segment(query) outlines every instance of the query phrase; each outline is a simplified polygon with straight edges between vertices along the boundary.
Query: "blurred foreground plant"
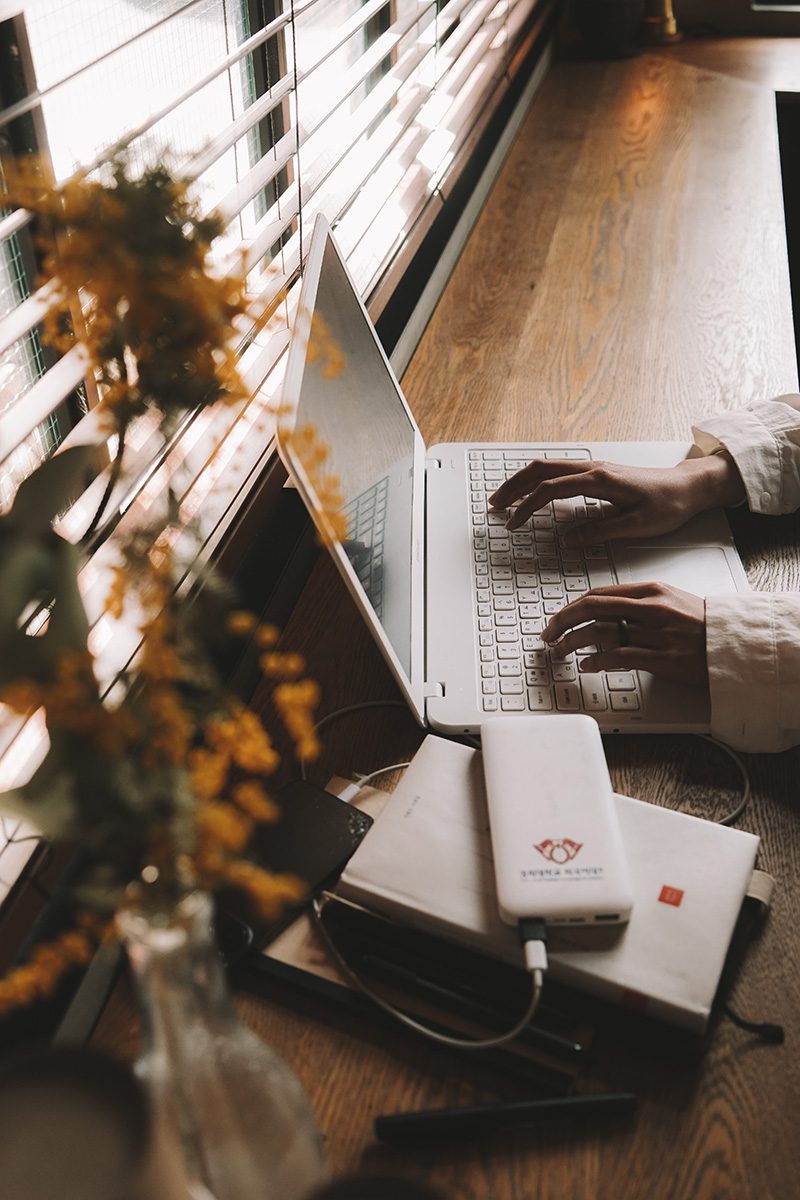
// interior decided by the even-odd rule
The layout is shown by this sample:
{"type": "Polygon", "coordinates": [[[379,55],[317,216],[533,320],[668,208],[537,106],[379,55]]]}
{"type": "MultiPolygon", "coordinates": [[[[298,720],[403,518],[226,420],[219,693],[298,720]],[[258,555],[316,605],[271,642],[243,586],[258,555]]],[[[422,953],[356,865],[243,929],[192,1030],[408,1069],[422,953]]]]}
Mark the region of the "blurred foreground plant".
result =
{"type": "MultiPolygon", "coordinates": [[[[264,784],[280,760],[261,718],[228,690],[224,668],[233,644],[247,638],[258,651],[263,674],[272,681],[273,706],[303,759],[318,753],[313,714],[320,695],[300,656],[277,649],[278,631],[239,609],[229,589],[199,560],[198,549],[178,519],[179,505],[167,478],[159,525],[117,531],[105,613],[139,634],[140,646],[129,666],[105,695],[89,649],[89,625],[77,582],[82,552],[53,529],[58,515],[99,467],[102,444],[64,449],[25,480],[0,524],[0,701],[20,715],[43,710],[51,746],[29,783],[1,796],[0,806],[17,812],[45,835],[81,847],[85,864],[78,897],[92,916],[0,981],[0,1012],[47,992],[71,964],[85,960],[132,881],[147,885],[150,902],[170,907],[188,886],[241,888],[262,916],[272,917],[305,890],[296,877],[271,874],[245,858],[254,825],[280,815],[264,784]]],[[[62,349],[75,343],[70,327],[76,321],[99,387],[102,434],[116,434],[117,453],[103,501],[89,528],[93,531],[119,475],[127,429],[137,419],[154,413],[165,442],[186,411],[245,398],[234,349],[234,322],[246,316],[255,330],[272,312],[248,299],[243,270],[219,273],[208,254],[223,225],[216,217],[202,217],[185,184],[160,166],[135,176],[125,158],[117,157],[102,180],[81,179],[56,188],[38,164],[24,163],[10,181],[10,199],[34,211],[53,302],[45,335],[62,349]]],[[[297,436],[309,467],[331,507],[331,529],[338,528],[339,484],[326,472],[326,450],[306,428],[297,436]]],[[[324,330],[309,330],[331,370],[340,370],[340,356],[324,330]]]]}

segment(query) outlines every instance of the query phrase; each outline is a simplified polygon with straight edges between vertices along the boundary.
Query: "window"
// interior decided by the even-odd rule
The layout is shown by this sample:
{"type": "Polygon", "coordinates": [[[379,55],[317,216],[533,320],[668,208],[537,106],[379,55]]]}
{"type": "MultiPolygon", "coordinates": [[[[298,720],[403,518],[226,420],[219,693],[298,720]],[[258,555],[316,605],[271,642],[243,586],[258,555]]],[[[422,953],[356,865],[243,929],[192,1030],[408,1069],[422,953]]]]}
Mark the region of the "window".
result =
{"type": "MultiPolygon", "coordinates": [[[[555,7],[555,0],[136,0],[18,0],[20,14],[0,23],[0,159],[34,149],[50,155],[58,179],[96,168],[120,142],[142,164],[166,154],[176,172],[190,175],[204,208],[222,213],[227,227],[216,248],[221,255],[245,251],[250,289],[278,303],[278,321],[266,334],[242,327],[239,350],[251,400],[237,407],[187,416],[167,452],[170,467],[180,484],[182,515],[200,518],[210,556],[273,450],[263,426],[277,395],[307,233],[318,211],[330,220],[365,297],[377,295],[405,250],[438,213],[462,152],[486,117],[493,96],[506,87],[524,39],[555,7]]],[[[26,212],[0,212],[0,504],[8,504],[19,479],[63,440],[81,437],[97,397],[78,339],[73,348],[57,360],[39,344],[38,328],[47,305],[47,284],[38,286],[26,212]]],[[[84,582],[99,669],[112,678],[131,649],[111,635],[93,597],[113,530],[146,515],[164,467],[145,422],[132,434],[84,582]]],[[[62,518],[60,532],[80,539],[107,483],[104,475],[62,518]]],[[[0,751],[7,743],[0,718],[0,751]]]]}

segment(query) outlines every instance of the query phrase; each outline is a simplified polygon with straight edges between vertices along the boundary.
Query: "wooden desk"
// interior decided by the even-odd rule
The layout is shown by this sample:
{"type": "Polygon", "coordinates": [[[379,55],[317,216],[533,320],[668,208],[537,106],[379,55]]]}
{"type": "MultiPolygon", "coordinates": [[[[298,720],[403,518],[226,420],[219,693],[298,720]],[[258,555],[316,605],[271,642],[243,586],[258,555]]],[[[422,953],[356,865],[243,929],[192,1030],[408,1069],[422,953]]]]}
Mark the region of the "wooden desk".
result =
{"type": "MultiPolygon", "coordinates": [[[[686,438],[693,417],[797,387],[772,90],[800,81],[800,44],[768,41],[696,42],[622,62],[561,61],[552,67],[404,380],[405,390],[427,439],[686,438]]],[[[701,1060],[679,1061],[656,1025],[645,1047],[600,1034],[596,1077],[610,1089],[633,1089],[643,1099],[640,1117],[631,1126],[518,1133],[496,1142],[397,1155],[372,1146],[371,1119],[380,1112],[520,1096],[468,1060],[378,1024],[325,1012],[309,998],[287,1007],[265,992],[240,997],[248,1021],[293,1065],[313,1103],[337,1173],[367,1164],[420,1173],[461,1200],[761,1200],[796,1196],[800,1173],[798,1028],[800,889],[794,885],[798,858],[797,752],[750,759],[754,797],[744,825],[763,836],[760,863],[780,880],[773,911],[734,988],[735,1006],[745,1014],[786,1025],[786,1047],[765,1047],[723,1021],[701,1060]]],[[[321,561],[295,614],[289,640],[301,640],[324,691],[324,711],[369,698],[398,698],[396,689],[332,569],[321,561]]],[[[717,816],[737,787],[735,777],[715,751],[688,737],[606,739],[612,777],[619,791],[717,816]]],[[[375,769],[411,753],[423,735],[407,715],[390,708],[344,720],[331,730],[316,777],[375,769]]],[[[737,535],[756,587],[798,587],[797,519],[765,520],[737,514],[737,535]]],[[[101,1037],[123,1037],[110,1013],[101,1037]]]]}

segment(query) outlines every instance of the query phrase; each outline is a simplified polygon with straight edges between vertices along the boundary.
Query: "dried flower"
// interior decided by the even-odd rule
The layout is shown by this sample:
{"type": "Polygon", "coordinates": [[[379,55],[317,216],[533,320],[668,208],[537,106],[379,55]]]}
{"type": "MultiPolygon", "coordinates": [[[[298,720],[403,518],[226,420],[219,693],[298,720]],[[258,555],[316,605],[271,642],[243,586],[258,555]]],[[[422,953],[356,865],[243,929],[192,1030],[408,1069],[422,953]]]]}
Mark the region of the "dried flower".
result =
{"type": "MultiPolygon", "coordinates": [[[[244,858],[256,823],[276,820],[279,811],[263,784],[280,759],[262,719],[230,693],[221,665],[230,638],[250,638],[266,674],[279,681],[274,694],[277,710],[303,758],[318,753],[313,714],[320,696],[299,655],[278,648],[279,630],[234,604],[223,584],[200,561],[189,530],[178,525],[179,504],[167,486],[165,515],[155,527],[115,531],[104,613],[141,633],[141,644],[112,705],[101,691],[88,645],[88,625],[77,587],[79,552],[53,531],[53,521],[87,468],[89,447],[73,447],[42,466],[25,482],[28,519],[38,554],[50,553],[51,576],[59,581],[39,637],[26,637],[22,616],[42,595],[21,593],[6,604],[7,628],[0,628],[0,701],[21,715],[43,708],[51,749],[31,780],[14,795],[15,806],[45,833],[82,843],[91,859],[79,895],[106,914],[118,905],[130,880],[150,880],[169,905],[191,878],[208,887],[237,885],[261,913],[271,917],[306,892],[301,880],[271,873],[244,858]],[[181,560],[174,546],[189,550],[181,560]]],[[[216,217],[203,217],[184,180],[173,180],[162,165],[137,174],[121,156],[99,178],[77,178],[56,187],[40,162],[25,160],[9,179],[9,202],[26,205],[37,217],[37,240],[53,301],[44,323],[44,337],[59,350],[75,345],[70,313],[82,314],[81,336],[98,383],[105,434],[116,433],[120,466],[129,424],[154,412],[164,440],[185,412],[244,397],[232,336],[235,321],[246,314],[256,328],[268,320],[275,305],[252,308],[241,272],[220,273],[212,262],[211,245],[223,228],[216,217]]],[[[73,965],[87,962],[104,931],[88,913],[74,930],[35,950],[29,961],[0,980],[0,1013],[46,994],[73,965]]],[[[328,468],[328,451],[309,426],[295,433],[297,450],[329,515],[330,536],[344,535],[339,484],[328,468]]],[[[28,551],[12,511],[1,517],[0,558],[5,580],[25,578],[12,556],[28,551]]],[[[312,354],[327,379],[342,370],[343,357],[328,327],[318,321],[309,326],[312,354]]]]}

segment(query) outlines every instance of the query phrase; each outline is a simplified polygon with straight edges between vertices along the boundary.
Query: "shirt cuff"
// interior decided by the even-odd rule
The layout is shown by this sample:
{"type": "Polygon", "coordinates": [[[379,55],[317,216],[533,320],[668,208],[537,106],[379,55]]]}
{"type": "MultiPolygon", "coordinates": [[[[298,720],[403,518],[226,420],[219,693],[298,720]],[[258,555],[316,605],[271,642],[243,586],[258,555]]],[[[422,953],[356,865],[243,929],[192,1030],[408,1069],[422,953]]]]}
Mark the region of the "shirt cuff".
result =
{"type": "Polygon", "coordinates": [[[792,593],[740,593],[706,598],[706,638],[711,706],[711,733],[733,747],[750,752],[776,752],[800,743],[800,596],[792,593]]]}
{"type": "Polygon", "coordinates": [[[788,394],[749,407],[719,414],[699,423],[693,430],[696,443],[705,454],[722,446],[732,455],[745,486],[748,505],[752,512],[775,515],[793,511],[800,505],[800,478],[797,465],[797,441],[800,422],[800,397],[788,394]]]}

